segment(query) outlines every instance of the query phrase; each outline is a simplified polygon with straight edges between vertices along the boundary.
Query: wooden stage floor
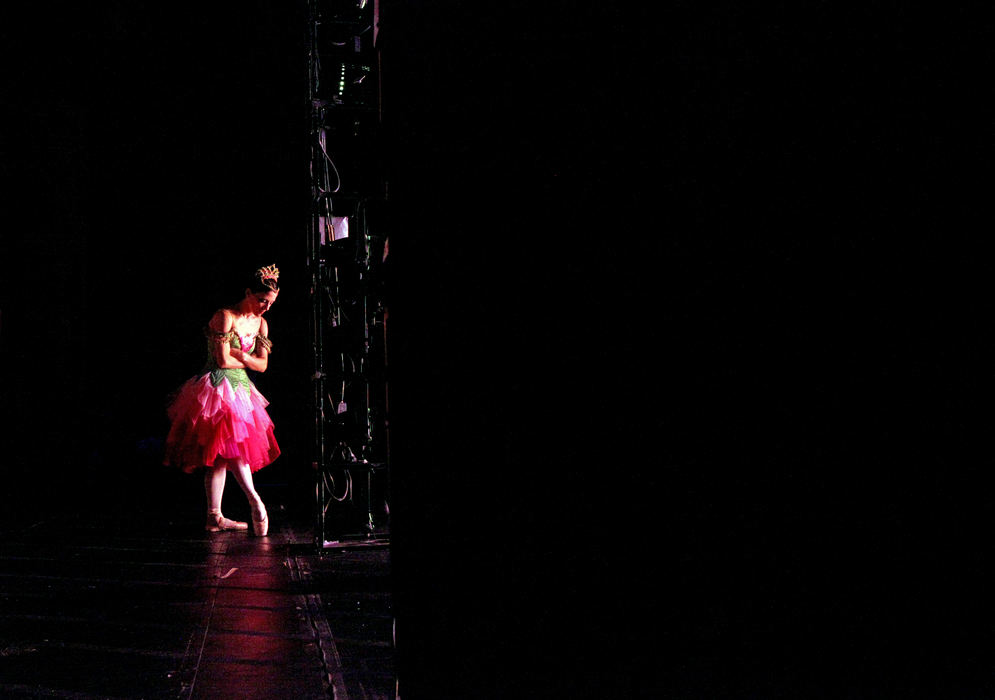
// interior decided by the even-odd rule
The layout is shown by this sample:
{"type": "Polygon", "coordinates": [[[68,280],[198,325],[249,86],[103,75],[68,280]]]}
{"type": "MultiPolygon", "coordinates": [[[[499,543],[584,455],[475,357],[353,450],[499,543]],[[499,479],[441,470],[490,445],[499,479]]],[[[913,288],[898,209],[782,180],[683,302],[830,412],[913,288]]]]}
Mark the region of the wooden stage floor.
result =
{"type": "Polygon", "coordinates": [[[207,533],[189,508],[180,517],[144,507],[141,512],[113,513],[102,507],[86,513],[62,511],[2,518],[0,544],[0,696],[7,698],[286,698],[395,698],[396,690],[388,546],[334,548],[316,554],[307,517],[290,518],[288,509],[270,504],[271,531],[265,539],[243,533],[207,533]]]}

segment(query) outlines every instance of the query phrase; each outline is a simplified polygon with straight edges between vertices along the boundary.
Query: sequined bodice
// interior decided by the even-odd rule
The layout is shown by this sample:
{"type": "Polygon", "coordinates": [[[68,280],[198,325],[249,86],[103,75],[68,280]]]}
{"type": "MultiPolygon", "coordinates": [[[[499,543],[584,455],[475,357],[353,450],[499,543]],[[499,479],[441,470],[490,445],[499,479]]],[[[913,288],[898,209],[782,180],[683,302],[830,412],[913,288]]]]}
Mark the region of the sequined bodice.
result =
{"type": "Polygon", "coordinates": [[[232,348],[241,349],[248,353],[252,353],[255,347],[257,333],[253,333],[241,335],[233,330],[226,333],[219,333],[205,328],[205,334],[207,338],[207,369],[217,369],[217,363],[214,351],[215,344],[221,341],[221,339],[226,339],[232,348]]]}

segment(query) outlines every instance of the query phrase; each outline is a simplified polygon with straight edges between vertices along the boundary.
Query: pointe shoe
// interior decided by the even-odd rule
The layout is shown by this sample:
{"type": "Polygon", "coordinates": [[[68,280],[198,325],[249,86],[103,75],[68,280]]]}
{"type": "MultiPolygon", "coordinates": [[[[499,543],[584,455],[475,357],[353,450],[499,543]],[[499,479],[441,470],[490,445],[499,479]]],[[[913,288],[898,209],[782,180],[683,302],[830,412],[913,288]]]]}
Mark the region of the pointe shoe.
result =
{"type": "Polygon", "coordinates": [[[219,513],[217,514],[208,514],[205,530],[209,532],[216,532],[234,530],[248,530],[248,524],[244,522],[236,521],[229,519],[219,513]]]}
{"type": "Polygon", "coordinates": [[[266,536],[268,531],[268,515],[264,506],[260,504],[261,513],[257,519],[257,513],[255,508],[252,509],[252,513],[251,515],[254,534],[259,537],[266,536]]]}

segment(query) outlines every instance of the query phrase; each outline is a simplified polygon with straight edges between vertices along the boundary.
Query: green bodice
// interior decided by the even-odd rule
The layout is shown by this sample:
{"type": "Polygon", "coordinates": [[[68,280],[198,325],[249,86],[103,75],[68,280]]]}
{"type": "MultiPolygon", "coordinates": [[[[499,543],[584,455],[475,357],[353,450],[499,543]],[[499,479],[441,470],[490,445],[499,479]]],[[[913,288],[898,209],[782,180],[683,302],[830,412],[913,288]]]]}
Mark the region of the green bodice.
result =
{"type": "MultiPolygon", "coordinates": [[[[213,344],[227,340],[233,348],[242,349],[242,339],[233,331],[226,333],[218,333],[210,329],[204,329],[207,340],[208,359],[203,372],[210,374],[212,385],[216,387],[227,377],[232,388],[237,391],[241,387],[248,391],[252,384],[244,368],[218,368],[213,351],[213,344]]],[[[250,354],[254,349],[257,336],[252,336],[252,343],[246,351],[250,354]]]]}

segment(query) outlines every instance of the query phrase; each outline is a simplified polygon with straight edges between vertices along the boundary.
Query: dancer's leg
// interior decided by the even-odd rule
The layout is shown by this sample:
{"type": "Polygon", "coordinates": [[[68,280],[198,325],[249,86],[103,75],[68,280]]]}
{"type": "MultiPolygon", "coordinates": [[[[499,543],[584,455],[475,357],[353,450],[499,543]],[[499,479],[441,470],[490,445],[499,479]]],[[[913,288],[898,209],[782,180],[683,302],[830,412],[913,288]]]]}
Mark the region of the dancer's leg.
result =
{"type": "Polygon", "coordinates": [[[230,468],[233,475],[247,497],[252,510],[253,527],[256,534],[261,536],[267,534],[268,526],[268,516],[264,505],[254,486],[251,469],[249,465],[242,460],[230,468]]]}
{"type": "Polygon", "coordinates": [[[204,477],[205,493],[207,504],[207,512],[210,514],[221,514],[221,506],[223,493],[226,480],[226,469],[223,467],[205,467],[204,472],[204,477]]]}
{"type": "Polygon", "coordinates": [[[248,528],[247,523],[234,521],[224,517],[221,512],[221,505],[226,479],[226,469],[223,465],[214,467],[205,467],[204,481],[207,504],[207,511],[206,530],[214,532],[225,530],[244,530],[248,528]]]}

